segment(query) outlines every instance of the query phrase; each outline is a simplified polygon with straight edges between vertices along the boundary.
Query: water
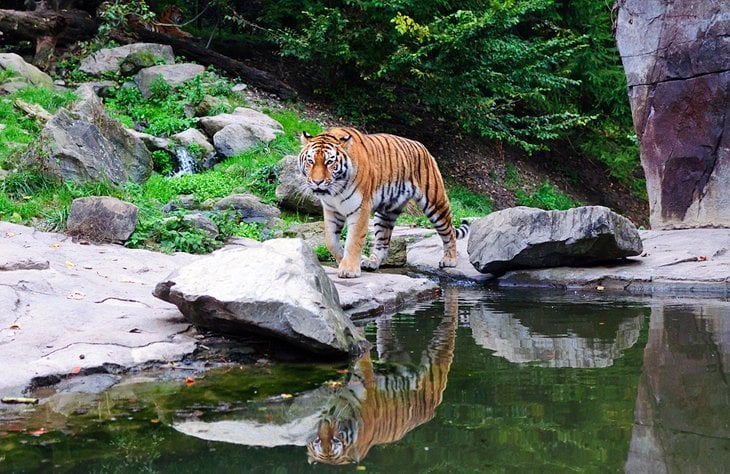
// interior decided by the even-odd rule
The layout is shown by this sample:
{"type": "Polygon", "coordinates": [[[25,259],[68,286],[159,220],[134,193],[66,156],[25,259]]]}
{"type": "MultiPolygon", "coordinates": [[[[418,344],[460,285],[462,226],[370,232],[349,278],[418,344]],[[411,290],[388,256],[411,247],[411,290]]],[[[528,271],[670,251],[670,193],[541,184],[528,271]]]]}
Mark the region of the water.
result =
{"type": "Polygon", "coordinates": [[[102,394],[60,393],[22,415],[0,413],[0,472],[314,472],[336,470],[375,472],[730,472],[730,303],[721,301],[636,299],[626,300],[517,291],[491,292],[448,288],[441,300],[389,318],[367,323],[366,334],[375,345],[371,355],[352,364],[298,363],[264,363],[253,366],[231,366],[202,373],[176,370],[162,380],[129,379],[102,394]],[[351,464],[333,468],[322,461],[353,460],[351,464]],[[330,435],[341,431],[352,441],[341,443],[330,435]]]}

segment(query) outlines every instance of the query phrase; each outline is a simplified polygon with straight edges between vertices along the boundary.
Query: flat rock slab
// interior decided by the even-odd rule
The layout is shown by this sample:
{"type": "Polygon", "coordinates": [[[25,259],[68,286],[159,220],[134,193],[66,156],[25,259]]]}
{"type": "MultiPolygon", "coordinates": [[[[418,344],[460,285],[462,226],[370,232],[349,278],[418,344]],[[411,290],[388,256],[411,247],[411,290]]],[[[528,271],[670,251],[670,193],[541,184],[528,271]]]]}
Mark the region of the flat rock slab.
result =
{"type": "Polygon", "coordinates": [[[152,361],[178,360],[195,349],[196,341],[188,331],[189,325],[175,307],[152,296],[151,291],[157,281],[169,273],[170,269],[184,264],[196,257],[186,254],[168,255],[142,250],[134,250],[115,245],[80,245],[64,234],[40,232],[30,228],[0,221],[0,296],[0,359],[2,363],[0,382],[0,395],[19,395],[34,379],[86,373],[104,366],[128,368],[152,361]]]}
{"type": "Polygon", "coordinates": [[[476,283],[484,283],[491,280],[495,285],[505,287],[547,287],[577,290],[602,291],[620,291],[635,295],[664,295],[669,294],[720,297],[730,295],[730,229],[688,229],[684,230],[655,231],[638,230],[645,251],[639,256],[628,258],[616,264],[584,267],[560,267],[541,269],[511,271],[498,278],[477,272],[469,262],[466,252],[466,244],[464,240],[457,241],[458,256],[457,267],[439,270],[436,266],[440,254],[441,242],[439,236],[432,236],[410,246],[408,252],[408,266],[444,279],[476,283]]]}
{"type": "MultiPolygon", "coordinates": [[[[151,295],[155,285],[172,271],[192,262],[200,256],[179,253],[174,255],[125,248],[118,245],[82,245],[63,234],[42,232],[26,227],[0,221],[0,362],[0,396],[19,396],[36,379],[56,380],[94,372],[104,368],[122,370],[153,362],[177,361],[193,352],[196,346],[195,331],[175,306],[151,295]]],[[[335,283],[344,310],[353,318],[372,316],[384,311],[393,312],[419,299],[427,299],[436,295],[438,285],[426,279],[378,273],[367,273],[357,280],[342,280],[336,277],[334,269],[326,268],[327,273],[335,283]]]]}

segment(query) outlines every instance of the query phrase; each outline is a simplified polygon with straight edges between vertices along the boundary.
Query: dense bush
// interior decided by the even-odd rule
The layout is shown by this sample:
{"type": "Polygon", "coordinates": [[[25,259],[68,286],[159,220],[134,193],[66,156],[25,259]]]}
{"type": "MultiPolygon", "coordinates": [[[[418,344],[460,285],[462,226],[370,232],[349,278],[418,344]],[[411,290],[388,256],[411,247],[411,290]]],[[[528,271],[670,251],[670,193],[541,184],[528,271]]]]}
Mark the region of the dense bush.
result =
{"type": "Polygon", "coordinates": [[[499,1],[428,1],[404,0],[396,2],[368,1],[346,1],[336,7],[330,2],[307,2],[305,12],[288,0],[268,2],[267,13],[283,25],[291,25],[278,36],[283,52],[315,65],[330,95],[344,108],[366,120],[398,119],[416,121],[424,110],[458,123],[465,131],[519,146],[529,151],[544,146],[545,142],[560,136],[568,129],[588,123],[591,116],[554,100],[565,91],[579,85],[568,69],[569,59],[585,46],[585,38],[557,26],[546,11],[554,7],[552,0],[499,1]],[[280,13],[288,8],[296,14],[288,19],[280,13]]]}

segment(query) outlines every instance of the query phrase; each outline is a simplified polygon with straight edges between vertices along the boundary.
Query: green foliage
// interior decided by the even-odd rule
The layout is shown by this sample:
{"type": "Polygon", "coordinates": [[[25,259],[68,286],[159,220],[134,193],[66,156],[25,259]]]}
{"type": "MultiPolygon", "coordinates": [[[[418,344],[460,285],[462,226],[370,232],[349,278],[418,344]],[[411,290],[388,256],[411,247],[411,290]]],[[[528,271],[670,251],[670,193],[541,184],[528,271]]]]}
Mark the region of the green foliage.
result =
{"type": "MultiPolygon", "coordinates": [[[[553,9],[552,0],[533,0],[517,2],[424,2],[412,0],[390,2],[372,1],[348,2],[336,8],[327,2],[308,2],[304,13],[287,19],[273,15],[269,18],[291,26],[278,37],[284,53],[318,66],[328,95],[349,112],[358,111],[359,119],[378,120],[396,115],[407,122],[418,122],[420,110],[426,109],[455,121],[468,132],[520,146],[529,151],[544,147],[546,142],[564,135],[568,130],[586,125],[593,117],[570,107],[556,107],[555,97],[580,84],[570,76],[569,61],[585,44],[585,38],[559,27],[547,19],[546,12],[553,9]]],[[[272,2],[272,8],[282,8],[291,1],[272,2]]]]}
{"type": "Polygon", "coordinates": [[[101,21],[98,31],[98,36],[103,38],[108,36],[112,29],[125,29],[130,19],[134,19],[144,22],[152,21],[155,15],[144,0],[109,0],[99,9],[98,14],[101,21]]]}
{"type": "Polygon", "coordinates": [[[519,205],[544,209],[547,210],[564,210],[583,205],[581,203],[574,200],[567,195],[561,192],[547,181],[543,181],[532,195],[521,189],[516,190],[516,197],[519,205]]]}
{"type": "MultiPolygon", "coordinates": [[[[155,135],[168,136],[186,129],[195,127],[196,119],[185,114],[185,105],[198,105],[206,95],[221,95],[225,98],[235,100],[231,88],[231,82],[218,78],[209,72],[205,72],[188,81],[179,87],[173,88],[159,77],[150,84],[151,97],[144,98],[138,88],[122,86],[112,91],[105,104],[111,115],[129,126],[136,124],[143,126],[145,132],[155,135]]],[[[215,109],[209,113],[218,113],[215,109]]]]}
{"type": "Polygon", "coordinates": [[[613,176],[629,185],[637,195],[645,195],[645,182],[641,177],[643,173],[639,159],[639,148],[633,127],[624,71],[611,29],[615,17],[611,10],[611,4],[589,0],[558,0],[556,21],[586,38],[588,47],[577,51],[570,60],[571,75],[581,82],[582,86],[568,91],[562,97],[562,103],[575,105],[580,112],[595,114],[600,117],[579,133],[570,134],[571,140],[582,154],[605,163],[613,176]]]}
{"type": "Polygon", "coordinates": [[[321,262],[335,262],[334,257],[330,253],[325,244],[319,244],[314,248],[314,252],[317,258],[321,262]]]}
{"type": "Polygon", "coordinates": [[[166,151],[162,150],[156,150],[151,153],[152,154],[153,166],[155,171],[163,175],[167,175],[172,173],[175,167],[175,158],[171,154],[166,151]]]}
{"type": "Polygon", "coordinates": [[[448,187],[448,193],[453,215],[453,222],[457,227],[463,219],[471,217],[483,217],[493,212],[493,205],[491,199],[487,196],[475,193],[460,185],[453,184],[448,187]]]}

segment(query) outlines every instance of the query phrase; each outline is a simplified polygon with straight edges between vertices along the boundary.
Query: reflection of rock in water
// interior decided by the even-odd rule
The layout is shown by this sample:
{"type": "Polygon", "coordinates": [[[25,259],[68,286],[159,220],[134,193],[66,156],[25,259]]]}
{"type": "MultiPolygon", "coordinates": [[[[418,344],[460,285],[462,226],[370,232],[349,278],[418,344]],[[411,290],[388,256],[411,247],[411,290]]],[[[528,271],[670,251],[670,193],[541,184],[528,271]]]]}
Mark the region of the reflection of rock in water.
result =
{"type": "Polygon", "coordinates": [[[639,335],[643,317],[640,311],[635,311],[635,316],[624,318],[619,322],[614,340],[610,342],[603,339],[583,337],[573,333],[554,335],[545,335],[534,332],[519,319],[511,314],[491,310],[482,304],[474,308],[470,316],[470,324],[475,342],[484,348],[495,351],[495,356],[503,357],[512,363],[528,363],[533,362],[540,366],[551,367],[596,368],[611,366],[616,358],[620,357],[621,353],[635,344],[639,335]]]}
{"type": "Polygon", "coordinates": [[[644,353],[644,371],[640,380],[631,445],[625,471],[630,472],[653,473],[678,472],[717,473],[730,471],[730,388],[728,384],[730,352],[730,304],[719,302],[710,302],[693,306],[673,307],[656,307],[652,309],[648,341],[644,353]]]}
{"type": "Polygon", "coordinates": [[[415,368],[392,362],[403,359],[403,351],[394,343],[392,335],[384,334],[393,327],[387,324],[378,325],[379,336],[384,338],[384,344],[379,344],[379,348],[392,363],[384,374],[374,370],[369,354],[356,363],[348,383],[334,397],[319,423],[317,431],[307,445],[310,462],[322,462],[330,464],[345,464],[362,460],[374,445],[394,442],[400,440],[410,431],[433,418],[441,402],[453,356],[456,330],[458,323],[458,290],[447,288],[445,298],[445,314],[428,347],[422,354],[419,366],[415,368]],[[387,350],[390,346],[395,352],[392,357],[387,357],[387,350]]]}
{"type": "Polygon", "coordinates": [[[362,460],[374,445],[399,441],[410,431],[433,418],[442,398],[453,356],[458,318],[458,289],[447,289],[445,293],[445,312],[427,347],[413,363],[392,334],[393,327],[390,321],[381,321],[378,325],[378,354],[383,364],[375,366],[368,355],[358,360],[351,369],[344,384],[335,383],[287,399],[247,404],[251,409],[235,413],[236,419],[213,421],[185,420],[173,423],[173,427],[180,432],[203,439],[255,446],[307,445],[310,461],[342,464],[362,460]]]}

